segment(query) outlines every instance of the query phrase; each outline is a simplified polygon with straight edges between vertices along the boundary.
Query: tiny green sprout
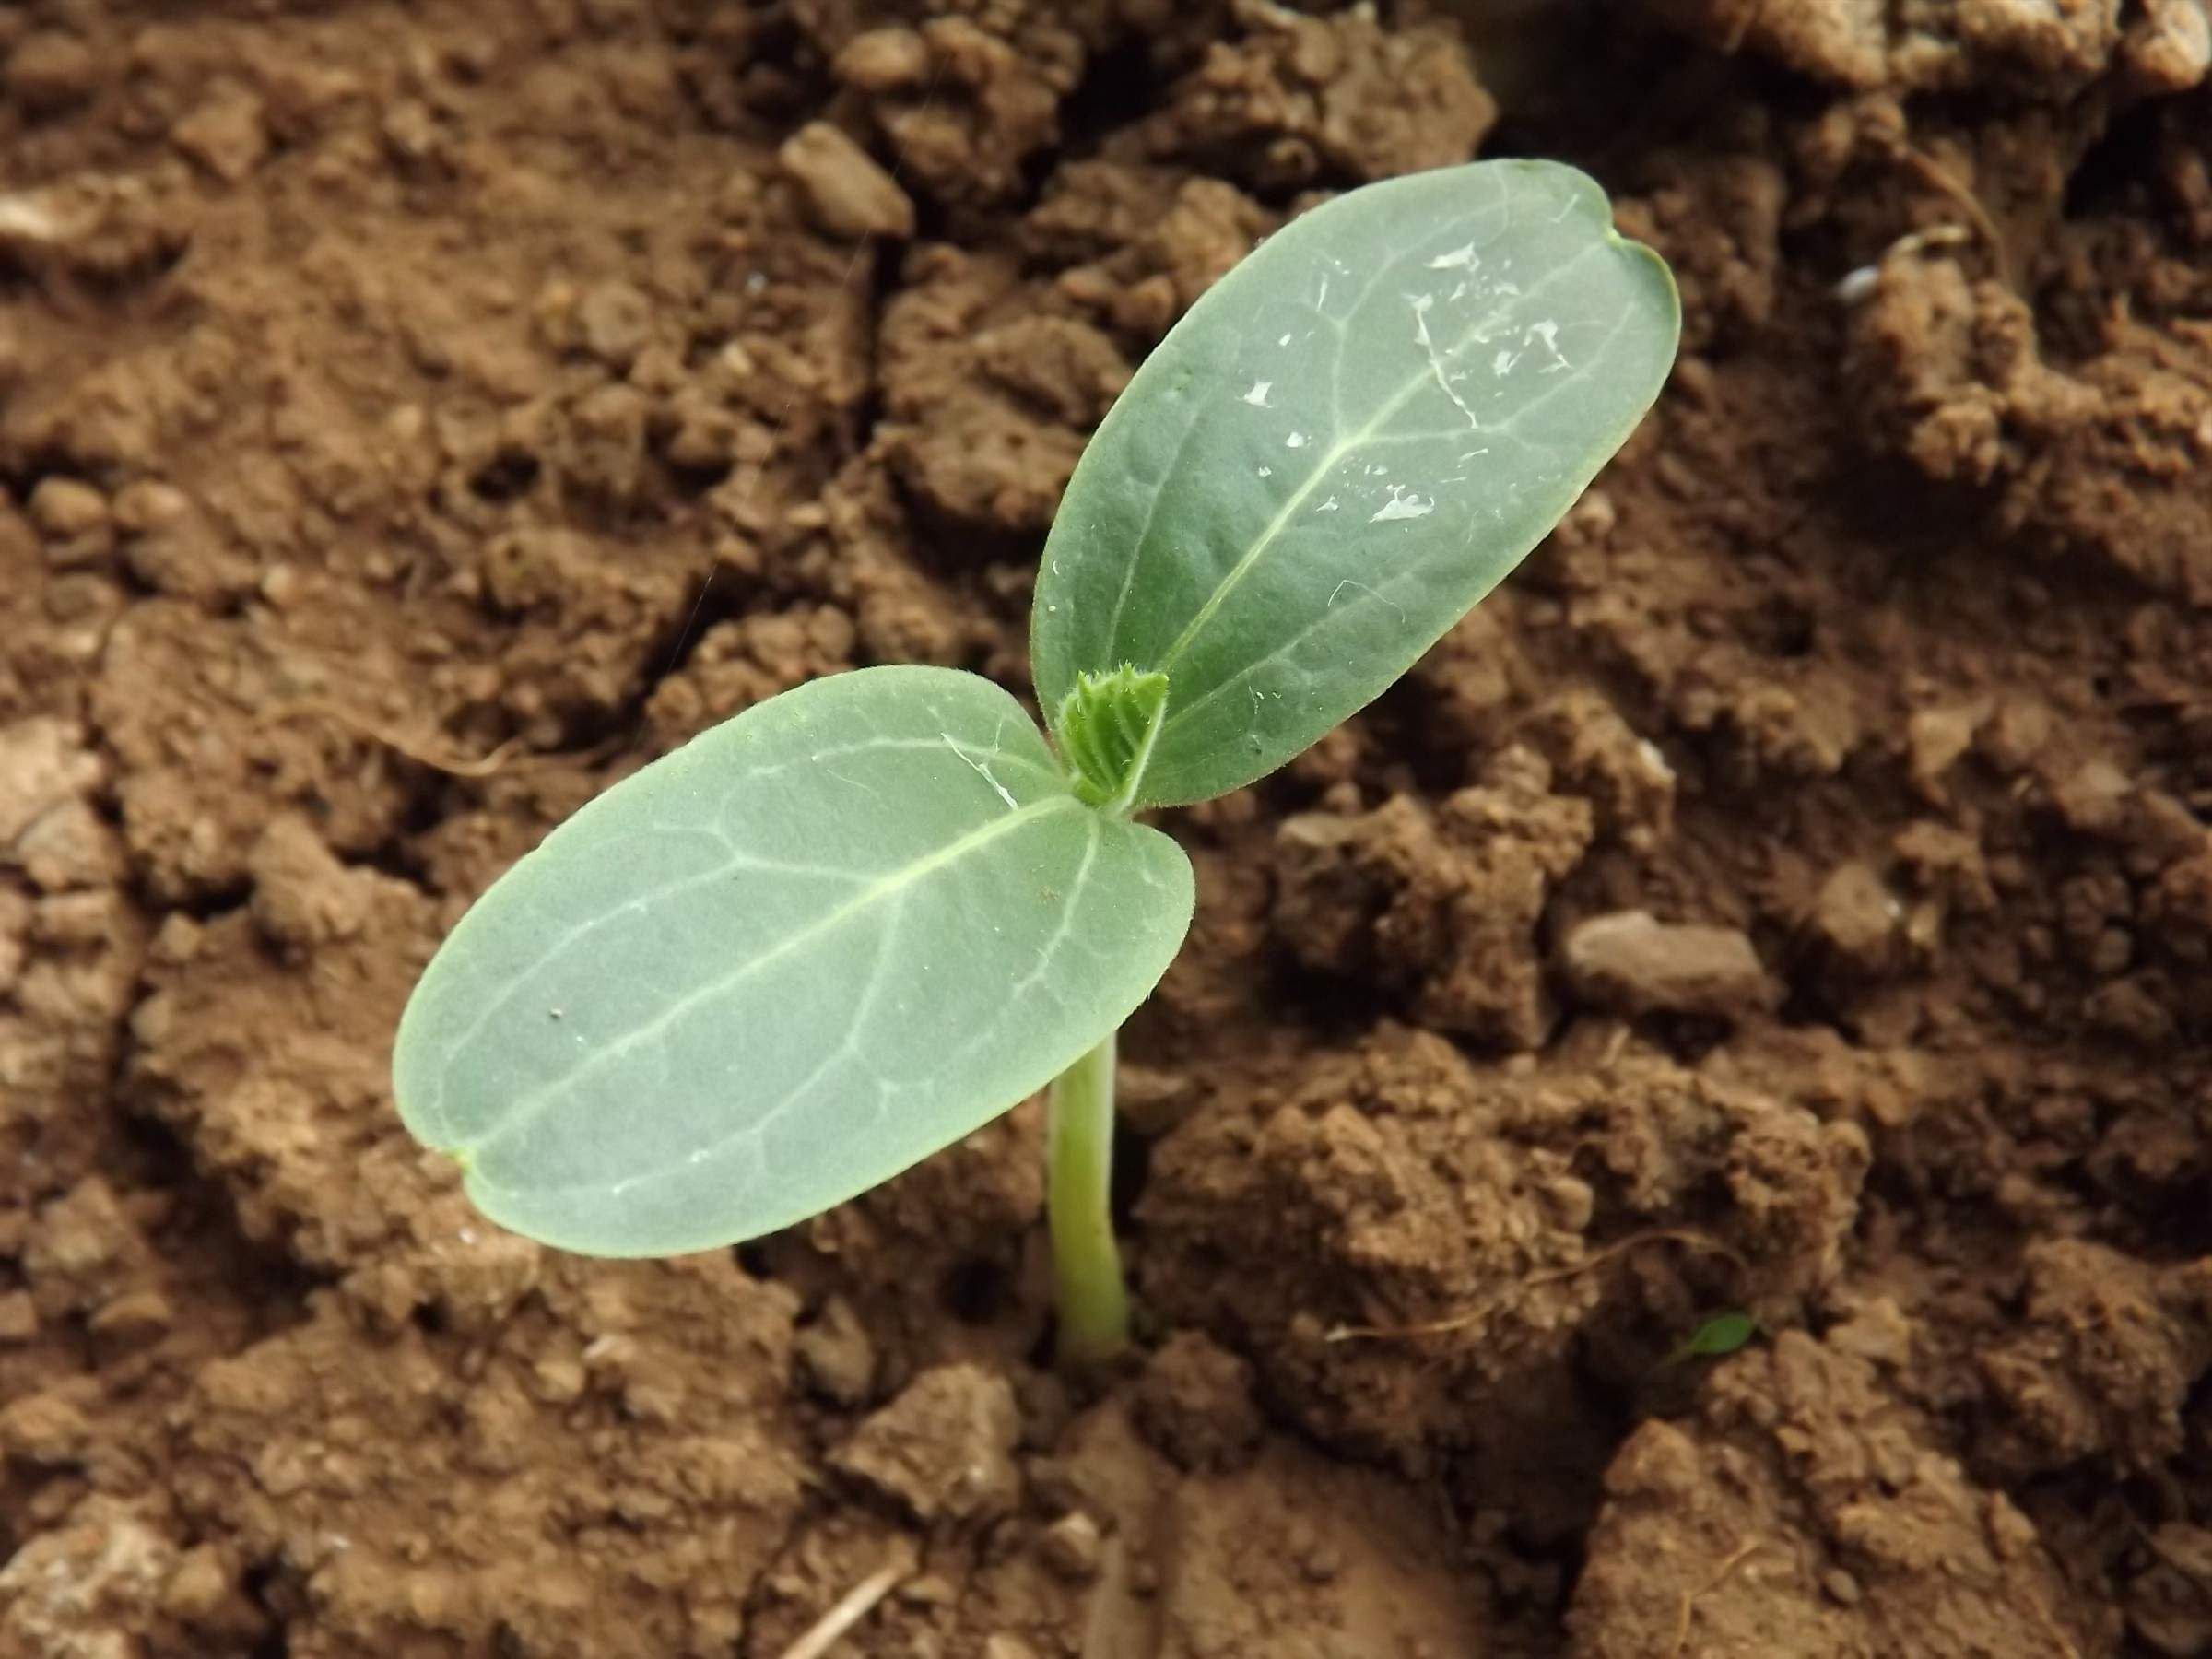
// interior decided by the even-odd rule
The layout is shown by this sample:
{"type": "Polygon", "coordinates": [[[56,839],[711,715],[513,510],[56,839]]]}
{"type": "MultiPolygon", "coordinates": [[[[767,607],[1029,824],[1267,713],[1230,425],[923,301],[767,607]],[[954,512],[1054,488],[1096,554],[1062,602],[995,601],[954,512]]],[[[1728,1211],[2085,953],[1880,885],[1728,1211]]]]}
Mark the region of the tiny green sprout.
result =
{"type": "Polygon", "coordinates": [[[1067,693],[1054,723],[1077,796],[1117,816],[1126,813],[1144,773],[1165,715],[1169,681],[1165,673],[1139,671],[1125,665],[1105,674],[1085,673],[1067,693]]]}
{"type": "Polygon", "coordinates": [[[1084,452],[1045,544],[1031,622],[1032,675],[1051,738],[1008,692],[975,675],[932,666],[878,666],[821,678],[749,708],[592,800],[490,888],[435,954],[406,1007],[394,1042],[394,1096],[407,1128],[459,1160],[467,1195],[491,1220],[551,1245],[606,1257],[655,1256],[725,1246],[797,1223],[885,1181],[1050,1085],[1048,1197],[1066,1359],[1104,1359],[1127,1344],[1128,1308],[1108,1211],[1116,1032],[1169,968],[1193,917],[1194,874],[1181,848],[1139,815],[1223,794],[1271,773],[1386,688],[1547,535],[1650,407],[1674,359],[1680,312],[1665,263],[1616,233],[1604,193],[1572,168],[1513,159],[1470,164],[1358,188],[1299,217],[1220,280],[1149,355],[1084,452]]]}
{"type": "Polygon", "coordinates": [[[1679,1365],[1694,1359],[1724,1357],[1744,1347],[1761,1328],[1758,1320],[1747,1311],[1732,1310],[1710,1317],[1675,1347],[1663,1363],[1667,1366],[1679,1365]]]}

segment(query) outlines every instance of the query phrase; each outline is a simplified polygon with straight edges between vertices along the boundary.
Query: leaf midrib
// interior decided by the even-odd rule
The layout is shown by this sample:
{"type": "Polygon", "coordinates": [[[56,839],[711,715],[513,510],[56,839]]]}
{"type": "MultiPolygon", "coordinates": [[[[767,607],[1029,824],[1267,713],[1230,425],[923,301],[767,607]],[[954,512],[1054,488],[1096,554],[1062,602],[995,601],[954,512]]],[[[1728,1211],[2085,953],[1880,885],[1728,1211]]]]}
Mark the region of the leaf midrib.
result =
{"type": "Polygon", "coordinates": [[[1017,830],[1059,811],[1088,809],[1071,794],[1038,801],[1007,813],[882,877],[833,910],[747,960],[675,1001],[658,1015],[618,1038],[598,1046],[579,1066],[544,1083],[524,1097],[494,1128],[476,1140],[447,1148],[455,1156],[472,1163],[487,1147],[538,1121],[560,1093],[581,1078],[646,1041],[702,1002],[724,994],[749,977],[888,900],[895,898],[928,876],[971,854],[1017,830]]]}
{"type": "MultiPolygon", "coordinates": [[[[1425,360],[1394,395],[1380,406],[1353,436],[1336,441],[1312,468],[1306,479],[1274,514],[1260,535],[1222,579],[1154,667],[1171,674],[1171,667],[1276,542],[1297,512],[1340,462],[1373,439],[1382,425],[1397,413],[1430,379],[1433,367],[1425,360]]],[[[1612,244],[1601,237],[1547,272],[1503,311],[1506,314],[1523,310],[1540,293],[1592,253],[1612,244]]],[[[1500,316],[1496,312],[1468,326],[1442,357],[1453,359],[1500,316]]],[[[1172,728],[1177,718],[1171,714],[1166,724],[1172,728]]]]}
{"type": "MultiPolygon", "coordinates": [[[[1378,585],[1365,586],[1343,610],[1316,617],[1259,657],[1231,671],[1165,720],[1163,730],[1174,727],[1232,687],[1300,646],[1317,630],[1371,600],[1387,603],[1385,590],[1421,572],[1423,566],[1414,565],[1380,579],[1378,585]]],[[[1542,397],[1514,412],[1506,423],[1484,429],[1490,435],[1511,435],[1511,423],[1578,382],[1592,365],[1601,359],[1625,327],[1625,318],[1586,360],[1542,397]]],[[[1605,449],[1608,459],[1642,418],[1641,410],[1629,420],[1617,441],[1605,449]]],[[[1593,477],[1605,463],[1602,459],[1591,468],[1593,477]]]]}
{"type": "MultiPolygon", "coordinates": [[[[1053,932],[1040,948],[1040,964],[1018,982],[992,1018],[938,1066],[940,1070],[982,1044],[1043,977],[1061,947],[1074,935],[1074,919],[1089,882],[1102,841],[1105,820],[1094,810],[1087,813],[1087,846],[1053,932]]],[[[788,1090],[755,1121],[721,1136],[691,1154],[692,1159],[720,1156],[740,1141],[757,1141],[836,1065],[852,1059],[865,1059],[850,1030],[845,1040],[801,1082],[788,1090]]],[[[558,1187],[512,1188],[472,1172],[474,1187],[509,1196],[526,1196],[538,1201],[562,1198],[580,1192],[623,1192],[641,1183],[681,1173],[683,1166],[665,1165],[624,1178],[611,1186],[600,1180],[570,1182],[558,1187]]],[[[888,930],[880,941],[854,1017],[853,1031],[861,1030],[880,986],[891,943],[888,930]]],[[[887,1103],[894,1092],[920,1086],[911,1081],[895,1083],[878,1079],[887,1103]]],[[[755,1237],[818,1211],[807,1209],[759,1229],[755,1237]]]]}

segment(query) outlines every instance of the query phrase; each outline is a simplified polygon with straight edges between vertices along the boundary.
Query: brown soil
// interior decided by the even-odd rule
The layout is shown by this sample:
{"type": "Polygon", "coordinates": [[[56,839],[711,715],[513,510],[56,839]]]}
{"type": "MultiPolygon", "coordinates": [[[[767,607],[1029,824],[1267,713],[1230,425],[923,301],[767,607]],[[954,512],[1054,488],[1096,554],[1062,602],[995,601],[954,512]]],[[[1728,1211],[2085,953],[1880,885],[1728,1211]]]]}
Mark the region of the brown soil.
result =
{"type": "Polygon", "coordinates": [[[897,1586],[838,1651],[918,1658],[2194,1654],[2212,1647],[2212,34],[2202,0],[1466,7],[1303,16],[1260,0],[558,0],[229,6],[34,0],[0,22],[0,1655],[74,1659],[190,1655],[781,1655],[838,1597],[888,1568],[897,1586]],[[1559,154],[1595,170],[1683,280],[1686,354],[1659,410],[1527,569],[1381,702],[1264,786],[1171,819],[1201,873],[1193,942],[1126,1041],[1130,1252],[1153,1333],[1146,1358],[1100,1392],[1048,1371],[1034,1107],[856,1204],[740,1256],[619,1266],[559,1257],[481,1223],[391,1112],[387,1045],[411,978],[473,894],[581,800],[696,731],[809,676],[889,659],[972,665],[1020,688],[1029,571],[1083,436],[1180,310],[1312,194],[1481,149],[1559,154]],[[1740,1353],[1684,1359],[1688,1334],[1730,1308],[1761,1322],[1740,1353]]]}

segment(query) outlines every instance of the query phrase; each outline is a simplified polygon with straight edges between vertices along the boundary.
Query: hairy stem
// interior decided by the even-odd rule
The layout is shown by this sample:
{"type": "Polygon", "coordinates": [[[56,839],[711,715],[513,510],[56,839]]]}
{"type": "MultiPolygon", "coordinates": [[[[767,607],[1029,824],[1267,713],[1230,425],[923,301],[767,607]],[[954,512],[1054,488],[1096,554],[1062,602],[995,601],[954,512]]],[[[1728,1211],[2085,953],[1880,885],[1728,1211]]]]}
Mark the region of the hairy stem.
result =
{"type": "Polygon", "coordinates": [[[1129,1338],[1128,1300],[1110,1212],[1116,1034],[1110,1034],[1054,1080],[1050,1093],[1048,1143],[1048,1212],[1057,1279],[1059,1359],[1064,1367],[1078,1369],[1110,1360],[1126,1347],[1129,1338]]]}

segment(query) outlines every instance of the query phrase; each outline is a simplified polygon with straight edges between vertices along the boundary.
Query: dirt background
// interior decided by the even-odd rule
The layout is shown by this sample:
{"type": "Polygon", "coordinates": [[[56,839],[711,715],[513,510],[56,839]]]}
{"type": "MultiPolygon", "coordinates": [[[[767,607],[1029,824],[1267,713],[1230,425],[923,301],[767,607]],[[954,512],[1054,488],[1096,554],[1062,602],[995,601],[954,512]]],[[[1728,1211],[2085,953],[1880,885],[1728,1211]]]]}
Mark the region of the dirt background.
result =
{"type": "Polygon", "coordinates": [[[840,1595],[888,1568],[899,1585],[839,1652],[924,1659],[2194,1653],[2212,1650],[2212,33],[2201,0],[1680,0],[1297,13],[1257,0],[234,0],[193,6],[29,0],[0,22],[0,1655],[777,1656],[840,1595]],[[390,1111],[387,1042],[410,981],[472,895],[581,800],[696,731],[811,675],[891,659],[975,666],[1019,688],[1031,561],[1082,439],[1153,341],[1256,238],[1321,192],[1480,152],[1558,154],[1594,170],[1683,282],[1685,356],[1655,415],[1527,568],[1376,706],[1264,786],[1171,819],[1201,875],[1194,941],[1125,1042],[1127,1236],[1150,1347],[1103,1392],[1073,1392],[1048,1371],[1034,1107],[855,1205],[738,1255],[611,1266],[546,1253],[478,1222],[390,1111]],[[1762,1321],[1734,1356],[1682,1359],[1685,1336],[1729,1308],[1762,1321]]]}

